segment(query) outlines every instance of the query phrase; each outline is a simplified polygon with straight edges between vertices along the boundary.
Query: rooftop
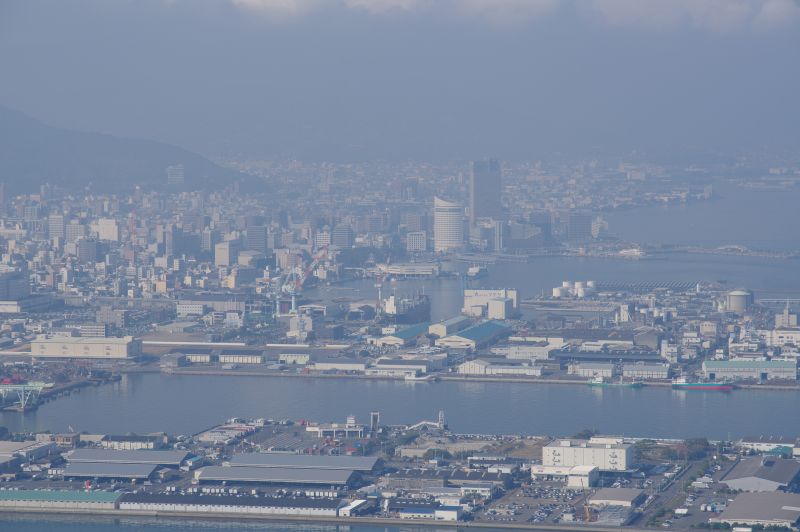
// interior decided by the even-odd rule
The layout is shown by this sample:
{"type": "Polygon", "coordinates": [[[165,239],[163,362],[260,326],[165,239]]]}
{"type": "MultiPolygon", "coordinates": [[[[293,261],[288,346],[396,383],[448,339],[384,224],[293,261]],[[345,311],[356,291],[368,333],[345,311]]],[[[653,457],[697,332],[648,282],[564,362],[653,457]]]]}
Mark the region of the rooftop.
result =
{"type": "Polygon", "coordinates": [[[276,453],[247,453],[232,456],[229,462],[231,467],[247,466],[251,467],[272,468],[303,469],[332,470],[370,471],[376,466],[378,459],[374,457],[309,455],[276,453]]]}
{"type": "Polygon", "coordinates": [[[118,493],[99,491],[56,490],[2,490],[0,493],[0,500],[7,501],[48,502],[80,502],[103,503],[114,503],[119,497],[118,493]]]}
{"type": "Polygon", "coordinates": [[[158,466],[153,464],[110,463],[100,463],[78,462],[76,463],[69,463],[64,470],[64,477],[93,478],[147,479],[154,473],[158,466]]]}
{"type": "Polygon", "coordinates": [[[185,451],[153,450],[136,450],[132,451],[118,450],[94,449],[76,449],[65,455],[67,460],[72,463],[103,463],[136,464],[171,465],[178,466],[188,457],[189,453],[185,451]]]}
{"type": "Polygon", "coordinates": [[[740,461],[723,477],[722,482],[753,477],[759,478],[786,485],[790,484],[794,478],[800,474],[800,462],[789,459],[783,459],[772,457],[757,457],[747,458],[740,461]]]}
{"type": "Polygon", "coordinates": [[[497,336],[511,331],[511,328],[507,325],[498,321],[491,320],[472,326],[450,336],[478,342],[491,339],[497,336]]]}
{"type": "Polygon", "coordinates": [[[243,466],[239,467],[209,466],[198,470],[196,478],[201,481],[254,482],[278,484],[309,484],[332,485],[343,485],[348,483],[354,474],[353,470],[327,469],[316,469],[269,467],[253,467],[243,466]]]}

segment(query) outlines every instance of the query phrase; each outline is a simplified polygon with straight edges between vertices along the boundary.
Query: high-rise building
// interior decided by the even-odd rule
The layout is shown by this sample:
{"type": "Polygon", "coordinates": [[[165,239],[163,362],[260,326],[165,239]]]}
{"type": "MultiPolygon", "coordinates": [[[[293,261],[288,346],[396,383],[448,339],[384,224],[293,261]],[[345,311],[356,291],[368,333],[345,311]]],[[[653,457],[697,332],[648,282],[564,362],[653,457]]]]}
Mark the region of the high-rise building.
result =
{"type": "Polygon", "coordinates": [[[230,266],[236,264],[240,247],[238,241],[226,241],[215,244],[215,266],[230,266]]]}
{"type": "Polygon", "coordinates": [[[92,238],[83,237],[77,240],[77,255],[79,262],[87,264],[96,263],[98,258],[98,250],[97,241],[92,238]]]}
{"type": "Polygon", "coordinates": [[[434,201],[434,252],[446,252],[458,249],[462,247],[464,243],[463,208],[460,204],[446,201],[435,196],[434,201]]]}
{"type": "Polygon", "coordinates": [[[410,253],[425,252],[427,249],[427,233],[424,231],[413,231],[406,234],[406,250],[410,253]]]}
{"type": "Polygon", "coordinates": [[[201,250],[206,252],[214,250],[216,245],[219,241],[220,237],[219,231],[209,228],[207,228],[202,231],[201,236],[201,250]]]}
{"type": "Polygon", "coordinates": [[[185,172],[184,167],[181,163],[176,165],[168,166],[166,170],[167,178],[167,185],[180,185],[184,184],[185,180],[185,172]]]}
{"type": "Polygon", "coordinates": [[[65,226],[65,241],[71,243],[76,241],[81,237],[85,236],[86,232],[86,226],[82,224],[77,220],[71,220],[70,223],[65,226]]]}
{"type": "Polygon", "coordinates": [[[48,233],[51,238],[59,238],[64,239],[65,235],[65,227],[64,216],[60,214],[51,214],[48,218],[48,233]]]}
{"type": "Polygon", "coordinates": [[[502,219],[503,215],[501,195],[502,195],[502,177],[500,163],[494,159],[472,162],[472,169],[469,184],[469,208],[470,224],[474,225],[478,218],[487,218],[502,219]]]}
{"type": "Polygon", "coordinates": [[[331,234],[331,245],[337,248],[342,249],[352,248],[354,239],[354,233],[351,227],[347,225],[337,225],[333,230],[331,234]]]}
{"type": "Polygon", "coordinates": [[[267,227],[263,225],[255,225],[253,226],[248,226],[246,230],[244,249],[255,251],[262,253],[267,253],[267,227]]]}
{"type": "Polygon", "coordinates": [[[573,213],[569,215],[567,230],[567,239],[571,242],[577,243],[590,241],[592,238],[592,218],[590,214],[584,213],[573,213]]]}

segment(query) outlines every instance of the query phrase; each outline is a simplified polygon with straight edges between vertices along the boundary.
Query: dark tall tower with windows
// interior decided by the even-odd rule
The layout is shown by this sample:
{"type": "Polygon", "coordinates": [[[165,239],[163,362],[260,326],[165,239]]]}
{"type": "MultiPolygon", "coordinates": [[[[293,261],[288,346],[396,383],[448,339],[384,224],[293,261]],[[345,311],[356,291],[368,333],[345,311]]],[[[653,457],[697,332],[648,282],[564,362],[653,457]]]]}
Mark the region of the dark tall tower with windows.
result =
{"type": "Polygon", "coordinates": [[[487,218],[502,219],[503,215],[501,198],[502,186],[502,179],[500,163],[495,159],[473,161],[469,185],[469,208],[470,224],[475,225],[476,220],[480,218],[487,218]]]}

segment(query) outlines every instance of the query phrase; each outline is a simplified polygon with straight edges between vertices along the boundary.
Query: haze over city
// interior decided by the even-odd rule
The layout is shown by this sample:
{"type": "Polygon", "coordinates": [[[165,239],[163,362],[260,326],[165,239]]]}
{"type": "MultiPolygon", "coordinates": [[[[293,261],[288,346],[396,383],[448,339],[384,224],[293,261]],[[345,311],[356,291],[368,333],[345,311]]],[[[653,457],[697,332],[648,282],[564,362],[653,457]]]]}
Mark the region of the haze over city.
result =
{"type": "Polygon", "coordinates": [[[739,531],[800,530],[800,321],[800,240],[796,215],[800,197],[800,1],[789,0],[0,0],[0,528],[23,532],[128,532],[240,530],[377,532],[415,528],[641,531],[716,529],[739,531]]]}

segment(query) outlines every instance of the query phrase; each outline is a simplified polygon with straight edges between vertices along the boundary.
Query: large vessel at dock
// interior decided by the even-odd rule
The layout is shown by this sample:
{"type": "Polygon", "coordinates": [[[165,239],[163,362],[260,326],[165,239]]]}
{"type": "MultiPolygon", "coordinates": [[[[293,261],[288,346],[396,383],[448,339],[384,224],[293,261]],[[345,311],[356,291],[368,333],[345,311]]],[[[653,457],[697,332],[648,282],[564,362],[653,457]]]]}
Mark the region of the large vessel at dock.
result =
{"type": "Polygon", "coordinates": [[[731,383],[725,382],[703,382],[690,380],[685,377],[678,377],[672,381],[672,386],[674,389],[687,390],[710,391],[723,391],[727,392],[733,390],[735,386],[731,383]]]}
{"type": "Polygon", "coordinates": [[[595,377],[590,379],[587,383],[589,386],[600,387],[612,387],[635,388],[641,388],[645,384],[638,380],[622,380],[624,379],[614,380],[608,379],[601,377],[595,377]]]}

